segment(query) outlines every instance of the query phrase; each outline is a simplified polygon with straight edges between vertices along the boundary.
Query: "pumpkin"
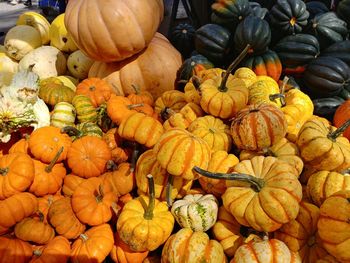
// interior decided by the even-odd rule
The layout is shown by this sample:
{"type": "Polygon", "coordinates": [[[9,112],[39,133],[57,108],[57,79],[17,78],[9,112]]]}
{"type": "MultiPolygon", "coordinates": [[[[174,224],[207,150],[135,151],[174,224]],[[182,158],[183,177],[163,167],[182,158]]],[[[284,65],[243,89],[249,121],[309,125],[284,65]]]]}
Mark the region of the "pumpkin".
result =
{"type": "Polygon", "coordinates": [[[135,112],[134,108],[142,105],[140,104],[132,104],[132,102],[126,97],[122,96],[112,95],[108,101],[107,104],[107,113],[111,120],[118,125],[126,118],[135,112]]]}
{"type": "Polygon", "coordinates": [[[54,194],[60,189],[63,182],[63,179],[66,175],[66,170],[63,164],[61,163],[56,164],[56,161],[59,157],[63,150],[62,146],[54,158],[48,165],[37,160],[33,160],[35,173],[34,174],[34,179],[28,190],[30,192],[38,196],[43,196],[49,194],[54,194]]]}
{"type": "Polygon", "coordinates": [[[112,169],[105,173],[101,175],[100,179],[101,178],[106,181],[109,182],[112,188],[114,193],[118,196],[121,196],[126,194],[130,192],[134,189],[135,185],[135,178],[134,174],[131,170],[130,164],[125,162],[118,165],[119,166],[114,165],[110,165],[112,169]]]}
{"type": "Polygon", "coordinates": [[[118,199],[111,186],[109,183],[104,181],[100,178],[89,178],[78,185],[73,194],[71,202],[72,204],[72,208],[75,214],[80,221],[91,226],[99,225],[107,222],[111,219],[112,215],[111,207],[118,199]]]}
{"type": "Polygon", "coordinates": [[[162,124],[157,120],[153,118],[142,113],[137,112],[130,115],[121,122],[119,126],[118,131],[119,136],[125,139],[130,141],[134,141],[149,148],[153,147],[156,142],[157,142],[164,131],[162,124]]]}
{"type": "Polygon", "coordinates": [[[29,154],[29,146],[28,139],[29,141],[29,136],[25,136],[25,137],[15,142],[10,148],[8,153],[15,153],[17,152],[29,154]]]}
{"type": "Polygon", "coordinates": [[[328,254],[327,255],[323,257],[323,258],[316,261],[318,263],[339,263],[339,261],[337,260],[332,256],[328,254]]]}
{"type": "Polygon", "coordinates": [[[137,86],[143,91],[149,91],[155,100],[159,97],[166,91],[174,89],[177,71],[180,67],[182,63],[181,55],[169,42],[164,36],[157,32],[148,47],[144,51],[124,61],[108,64],[99,62],[95,62],[90,69],[88,77],[96,77],[103,78],[111,84],[115,93],[119,95],[128,95],[135,92],[133,86],[137,86]]]}
{"type": "Polygon", "coordinates": [[[0,51],[0,66],[2,69],[0,75],[0,87],[7,86],[9,86],[11,83],[14,76],[18,71],[18,63],[9,57],[4,53],[0,51]]]}
{"type": "Polygon", "coordinates": [[[204,232],[210,229],[215,223],[217,219],[218,207],[218,201],[213,195],[209,194],[204,195],[200,194],[188,194],[182,199],[176,201],[172,204],[171,211],[177,222],[182,228],[189,228],[193,231],[200,231],[204,232]]]}
{"type": "Polygon", "coordinates": [[[348,121],[339,128],[337,129],[329,124],[325,119],[319,118],[311,118],[305,122],[299,132],[297,141],[296,143],[300,151],[300,155],[304,162],[304,164],[310,165],[318,170],[339,171],[347,169],[350,165],[350,145],[348,139],[339,135],[346,129],[350,122],[348,121]]]}
{"type": "Polygon", "coordinates": [[[238,78],[243,81],[246,85],[248,87],[252,85],[256,80],[257,82],[257,75],[249,68],[245,67],[241,67],[237,69],[234,74],[234,77],[238,78]]]}
{"type": "Polygon", "coordinates": [[[224,207],[233,215],[240,224],[251,227],[258,231],[272,232],[278,229],[284,224],[297,217],[299,210],[299,203],[302,198],[302,188],[300,183],[295,175],[295,171],[291,165],[274,157],[269,157],[256,156],[249,160],[242,161],[234,166],[232,174],[212,173],[204,170],[198,167],[194,167],[194,171],[202,175],[217,179],[231,179],[227,184],[227,189],[222,197],[224,207]],[[281,207],[277,211],[275,207],[281,207]]]}
{"type": "Polygon", "coordinates": [[[300,208],[298,216],[293,220],[285,224],[279,229],[275,232],[274,237],[279,240],[283,241],[289,248],[291,251],[298,252],[303,262],[312,263],[325,256],[328,254],[322,246],[322,243],[319,239],[317,232],[317,224],[319,216],[319,211],[318,207],[308,202],[302,201],[300,204],[300,208]],[[303,229],[303,231],[299,230],[303,229]]]}
{"type": "Polygon", "coordinates": [[[152,149],[150,149],[141,154],[138,159],[136,165],[135,174],[137,189],[139,195],[146,195],[148,190],[148,184],[147,175],[151,173],[154,179],[155,189],[155,197],[161,201],[168,199],[182,198],[190,189],[192,185],[192,180],[186,180],[180,177],[173,177],[167,173],[166,169],[162,168],[157,160],[156,155],[152,149]],[[171,183],[171,189],[168,188],[171,183]]]}
{"type": "Polygon", "coordinates": [[[75,128],[71,127],[66,127],[63,128],[62,131],[66,131],[66,128],[67,128],[69,134],[70,132],[70,128],[73,134],[72,138],[76,139],[85,136],[95,136],[99,138],[102,138],[103,134],[103,132],[101,128],[96,123],[88,122],[84,122],[76,125],[75,128]]]}
{"type": "Polygon", "coordinates": [[[69,241],[64,237],[60,236],[57,236],[51,240],[44,246],[33,251],[33,256],[29,263],[61,263],[68,262],[70,255],[71,250],[69,241]]]}
{"type": "MultiPolygon", "coordinates": [[[[228,154],[227,152],[222,150],[213,151],[208,165],[208,171],[213,172],[218,172],[225,173],[230,171],[239,161],[239,160],[236,156],[232,154],[228,154]]],[[[213,194],[217,197],[220,197],[225,191],[227,189],[225,180],[221,179],[214,179],[202,176],[198,180],[203,190],[207,193],[213,194]]]]}
{"type": "Polygon", "coordinates": [[[114,244],[112,251],[110,252],[110,256],[114,263],[143,263],[145,258],[149,255],[149,251],[139,252],[132,251],[127,244],[124,243],[120,238],[118,233],[116,232],[114,236],[115,243],[114,244]]]}
{"type": "Polygon", "coordinates": [[[57,200],[64,198],[61,194],[59,190],[58,192],[53,195],[51,194],[46,195],[37,199],[38,201],[38,206],[37,213],[33,215],[36,217],[43,215],[43,222],[46,223],[49,221],[47,220],[49,208],[51,207],[52,203],[56,201],[57,200]]]}
{"type": "Polygon", "coordinates": [[[76,115],[76,111],[74,106],[72,104],[65,102],[60,102],[55,105],[51,115],[50,125],[55,127],[62,128],[66,126],[73,126],[75,122],[76,115]]]}
{"type": "Polygon", "coordinates": [[[290,250],[285,243],[277,239],[271,239],[269,240],[259,240],[255,241],[253,240],[246,244],[241,245],[236,251],[234,258],[229,262],[232,263],[249,262],[254,263],[271,262],[282,263],[286,262],[293,263],[301,263],[301,259],[297,253],[290,251],[290,250]]]}
{"type": "Polygon", "coordinates": [[[0,262],[3,263],[9,262],[18,263],[25,263],[29,261],[32,255],[32,246],[27,242],[21,240],[12,236],[0,236],[0,262]]]}
{"type": "Polygon", "coordinates": [[[162,168],[166,169],[168,173],[174,176],[179,176],[187,180],[197,179],[199,176],[193,173],[192,168],[196,165],[205,169],[207,168],[209,162],[211,151],[207,142],[185,130],[177,128],[170,129],[163,134],[155,145],[153,149],[158,161],[162,168]]]}
{"type": "Polygon", "coordinates": [[[123,60],[143,50],[150,43],[160,24],[163,18],[164,9],[163,2],[159,0],[155,1],[143,1],[135,0],[131,2],[127,2],[119,1],[106,10],[105,6],[110,4],[107,0],[92,2],[82,0],[68,3],[66,8],[65,17],[65,24],[70,35],[79,48],[93,60],[109,62],[123,60]],[[87,13],[81,10],[91,10],[92,7],[94,11],[87,13]]]}
{"type": "Polygon", "coordinates": [[[162,113],[166,111],[169,108],[175,112],[179,112],[187,103],[184,93],[177,90],[170,90],[172,91],[167,91],[163,93],[160,97],[156,99],[154,107],[156,112],[162,116],[162,113]]]}
{"type": "Polygon", "coordinates": [[[90,122],[96,122],[98,117],[97,112],[91,100],[88,96],[82,95],[75,95],[73,99],[72,100],[72,105],[75,107],[76,111],[77,118],[79,123],[90,122]]]}
{"type": "Polygon", "coordinates": [[[348,28],[349,28],[350,21],[349,16],[349,2],[347,1],[343,1],[339,2],[336,8],[336,12],[337,16],[338,16],[345,21],[346,21],[348,28]]]}
{"type": "Polygon", "coordinates": [[[339,106],[345,102],[344,98],[337,96],[333,96],[335,97],[330,97],[314,99],[313,98],[312,102],[314,106],[314,115],[325,118],[330,121],[333,121],[334,116],[336,111],[339,106]]]}
{"type": "Polygon", "coordinates": [[[321,56],[326,56],[335,57],[340,59],[345,62],[349,67],[350,65],[350,58],[349,54],[350,46],[350,40],[345,40],[343,41],[335,42],[335,43],[331,45],[327,48],[322,51],[321,56]]]}
{"type": "Polygon", "coordinates": [[[57,103],[62,102],[66,102],[71,103],[74,96],[74,93],[71,88],[67,87],[62,81],[54,77],[49,77],[51,78],[46,78],[41,80],[40,83],[39,92],[38,96],[47,104],[51,106],[55,106],[57,103]]]}
{"type": "Polygon", "coordinates": [[[168,210],[167,205],[163,202],[158,201],[155,197],[154,184],[152,175],[147,176],[149,183],[149,196],[141,196],[126,203],[118,218],[117,225],[117,232],[119,233],[121,240],[127,244],[133,251],[138,252],[151,251],[155,250],[164,243],[169,238],[174,226],[174,218],[168,210]]]}
{"type": "Polygon", "coordinates": [[[16,237],[24,241],[28,241],[33,242],[40,245],[42,244],[46,244],[55,237],[55,232],[53,228],[47,223],[43,223],[44,217],[39,211],[39,217],[35,217],[33,218],[29,217],[25,218],[16,224],[14,231],[16,237]]]}
{"type": "Polygon", "coordinates": [[[120,137],[118,133],[118,129],[116,128],[112,128],[107,131],[107,132],[103,134],[103,139],[107,144],[111,151],[111,156],[112,154],[111,160],[117,164],[125,162],[128,160],[128,156],[126,152],[123,148],[119,147],[122,143],[122,139],[120,137]]]}
{"type": "Polygon", "coordinates": [[[239,247],[243,244],[248,242],[253,239],[258,238],[255,234],[246,234],[250,231],[245,231],[243,226],[239,224],[233,216],[222,206],[220,206],[218,212],[217,220],[211,230],[215,239],[215,240],[219,241],[223,248],[225,253],[229,257],[233,257],[238,247],[239,247]]]}
{"type": "Polygon", "coordinates": [[[63,147],[63,150],[56,161],[58,163],[66,159],[68,151],[72,143],[71,139],[67,134],[61,133],[59,128],[51,126],[45,126],[47,127],[42,127],[35,130],[31,133],[29,140],[29,149],[31,154],[38,160],[45,163],[50,163],[55,157],[60,148],[63,147]]]}
{"type": "Polygon", "coordinates": [[[154,102],[154,99],[151,93],[147,91],[143,91],[138,87],[134,85],[133,84],[134,92],[135,93],[132,93],[128,94],[127,98],[130,100],[131,104],[142,104],[140,103],[151,105],[149,106],[153,106],[154,102]]]}
{"type": "Polygon", "coordinates": [[[73,211],[70,197],[66,197],[57,200],[53,202],[49,208],[48,213],[48,220],[55,229],[56,233],[68,239],[74,239],[78,238],[80,234],[82,234],[85,230],[85,225],[81,223],[73,211]]]}
{"type": "Polygon", "coordinates": [[[81,80],[88,78],[88,73],[94,61],[88,57],[80,50],[76,50],[68,56],[67,61],[67,67],[69,71],[70,74],[74,77],[81,80]]]}
{"type": "Polygon", "coordinates": [[[33,162],[31,158],[28,154],[22,153],[10,153],[0,157],[0,200],[5,199],[17,193],[23,192],[30,186],[34,179],[34,166],[33,162]]]}
{"type": "Polygon", "coordinates": [[[173,263],[190,262],[197,263],[201,262],[216,263],[222,263],[227,262],[227,260],[222,247],[218,241],[210,239],[208,235],[202,231],[194,232],[189,228],[183,228],[177,232],[172,235],[167,241],[164,246],[162,250],[162,262],[167,263],[173,263]]]}
{"type": "Polygon", "coordinates": [[[10,228],[23,219],[33,214],[37,211],[38,207],[38,201],[36,197],[30,193],[25,192],[23,193],[19,193],[12,196],[4,200],[0,201],[0,207],[2,215],[0,218],[0,228],[10,228]]]}
{"type": "Polygon", "coordinates": [[[84,95],[89,97],[94,107],[98,107],[99,106],[103,103],[108,101],[112,93],[112,89],[109,83],[106,81],[102,79],[96,78],[89,78],[85,79],[77,85],[76,94],[79,95],[84,95]]]}
{"type": "MultiPolygon", "coordinates": [[[[349,116],[350,110],[349,106],[350,104],[350,100],[346,100],[337,107],[333,118],[333,123],[335,127],[339,127],[345,123],[349,118],[350,120],[350,114],[349,116]]],[[[350,128],[348,128],[343,132],[343,136],[349,139],[350,139],[350,128]]]]}
{"type": "Polygon", "coordinates": [[[182,55],[185,58],[189,57],[189,56],[194,49],[194,45],[195,27],[191,24],[193,23],[183,22],[185,23],[180,23],[175,26],[172,27],[171,30],[169,37],[170,41],[174,46],[182,55]]]}
{"type": "Polygon", "coordinates": [[[272,104],[278,107],[281,107],[281,101],[279,98],[279,94],[280,92],[278,83],[273,79],[267,76],[261,76],[256,78],[258,79],[251,85],[248,88],[249,91],[248,104],[258,104],[265,103],[272,104]]]}
{"type": "Polygon", "coordinates": [[[302,159],[298,156],[300,155],[298,147],[293,143],[289,141],[285,138],[282,138],[281,140],[274,144],[270,147],[259,152],[246,150],[241,150],[239,158],[241,160],[248,160],[255,156],[269,156],[276,157],[281,160],[288,162],[295,170],[296,176],[299,176],[303,170],[304,166],[302,159]]]}
{"type": "Polygon", "coordinates": [[[81,177],[86,178],[95,177],[101,175],[106,169],[107,161],[111,159],[111,152],[107,144],[101,139],[95,136],[85,136],[74,141],[68,152],[67,157],[67,162],[69,167],[73,173],[81,177]]]}
{"type": "Polygon", "coordinates": [[[110,224],[102,224],[97,226],[92,227],[82,234],[81,233],[80,237],[73,242],[71,250],[71,258],[72,262],[83,262],[85,261],[102,263],[107,256],[113,248],[114,240],[113,233],[110,224]]]}
{"type": "Polygon", "coordinates": [[[63,182],[62,191],[65,197],[71,197],[79,184],[84,181],[84,178],[81,177],[73,174],[69,174],[64,178],[63,182]]]}
{"type": "Polygon", "coordinates": [[[268,104],[261,104],[259,105],[250,105],[240,111],[231,123],[231,134],[234,143],[239,149],[252,150],[261,150],[264,148],[272,146],[284,137],[285,137],[287,130],[287,124],[286,119],[282,111],[276,106],[268,104]]]}
{"type": "Polygon", "coordinates": [[[320,213],[318,222],[317,226],[319,235],[323,243],[324,248],[334,257],[341,262],[346,262],[350,261],[350,254],[348,249],[350,240],[349,231],[350,223],[349,225],[350,201],[350,191],[342,191],[335,193],[326,199],[323,203],[320,208],[320,213]]]}
{"type": "Polygon", "coordinates": [[[305,3],[306,5],[306,7],[309,13],[309,20],[313,19],[317,14],[325,13],[330,11],[326,4],[322,2],[316,1],[309,1],[305,3]]]}
{"type": "Polygon", "coordinates": [[[320,206],[328,197],[337,192],[343,190],[350,190],[350,178],[349,174],[345,171],[341,173],[339,172],[319,171],[311,174],[307,183],[307,194],[310,199],[315,205],[320,206]]]}

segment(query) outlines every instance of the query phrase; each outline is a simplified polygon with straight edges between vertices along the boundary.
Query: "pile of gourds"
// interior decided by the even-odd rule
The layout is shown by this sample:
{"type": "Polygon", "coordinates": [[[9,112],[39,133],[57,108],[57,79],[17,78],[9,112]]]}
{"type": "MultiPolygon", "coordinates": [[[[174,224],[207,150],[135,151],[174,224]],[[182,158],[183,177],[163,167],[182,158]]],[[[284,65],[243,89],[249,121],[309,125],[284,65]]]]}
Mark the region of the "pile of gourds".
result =
{"type": "MultiPolygon", "coordinates": [[[[242,41],[239,53],[226,69],[203,63],[185,61],[182,67],[173,61],[178,61],[179,54],[164,37],[155,33],[159,20],[152,4],[159,3],[159,16],[163,16],[161,1],[121,1],[112,8],[103,8],[103,1],[76,0],[69,2],[65,16],[67,29],[65,37],[70,37],[82,56],[95,61],[88,66],[84,63],[84,73],[76,83],[65,84],[57,75],[40,76],[38,96],[51,108],[50,125],[29,132],[0,152],[0,262],[172,262],[319,262],[350,262],[350,183],[348,171],[350,164],[350,144],[344,133],[350,123],[344,113],[349,106],[340,106],[334,121],[338,129],[326,119],[315,115],[313,100],[287,77],[281,79],[277,69],[264,73],[240,65],[250,54],[261,47],[242,41]],[[157,22],[152,22],[153,33],[139,43],[133,42],[143,30],[147,15],[138,15],[140,30],[130,25],[139,9],[148,11],[157,22]],[[130,15],[128,22],[122,21],[117,25],[109,23],[116,14],[130,15]],[[183,78],[178,78],[184,91],[176,90],[172,74],[178,69],[183,78]],[[121,38],[122,44],[112,38],[128,26],[133,27],[121,38]],[[131,5],[137,2],[140,8],[131,5]]],[[[35,73],[35,66],[29,68],[35,73]]]]}

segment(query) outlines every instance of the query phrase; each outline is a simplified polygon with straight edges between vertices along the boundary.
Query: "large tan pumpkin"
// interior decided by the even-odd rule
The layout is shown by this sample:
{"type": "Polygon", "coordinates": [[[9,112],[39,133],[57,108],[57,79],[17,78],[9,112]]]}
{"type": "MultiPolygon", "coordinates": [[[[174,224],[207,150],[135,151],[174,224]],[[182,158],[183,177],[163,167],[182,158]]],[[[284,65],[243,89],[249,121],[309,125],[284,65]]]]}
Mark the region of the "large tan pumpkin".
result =
{"type": "Polygon", "coordinates": [[[156,99],[163,93],[168,90],[173,90],[177,72],[182,63],[181,55],[162,34],[156,33],[155,37],[152,40],[147,48],[142,52],[124,61],[120,62],[111,63],[95,62],[90,69],[89,73],[89,77],[94,77],[103,78],[109,82],[117,94],[121,95],[134,93],[134,85],[141,91],[147,90],[151,93],[154,99],[156,99]]]}
{"type": "Polygon", "coordinates": [[[164,7],[162,0],[130,0],[126,1],[122,0],[75,0],[69,2],[66,8],[65,17],[65,25],[72,38],[79,48],[81,50],[92,59],[106,62],[121,61],[141,51],[149,44],[163,19],[164,7]]]}

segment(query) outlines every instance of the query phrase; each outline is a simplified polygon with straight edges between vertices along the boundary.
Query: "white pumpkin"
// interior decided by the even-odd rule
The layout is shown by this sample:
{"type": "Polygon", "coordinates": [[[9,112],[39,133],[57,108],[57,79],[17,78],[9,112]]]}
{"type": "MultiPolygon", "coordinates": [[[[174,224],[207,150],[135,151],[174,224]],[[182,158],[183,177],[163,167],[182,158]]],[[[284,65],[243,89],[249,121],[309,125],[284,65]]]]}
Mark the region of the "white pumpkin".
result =
{"type": "Polygon", "coordinates": [[[19,63],[19,69],[24,70],[32,67],[32,71],[39,75],[40,79],[44,79],[50,77],[55,77],[59,75],[64,75],[66,71],[66,59],[64,55],[61,51],[54,47],[48,46],[42,46],[32,51],[25,56],[19,63]]]}
{"type": "Polygon", "coordinates": [[[27,25],[32,27],[38,30],[41,36],[42,45],[48,44],[50,41],[49,31],[50,29],[50,24],[46,18],[37,12],[29,11],[21,14],[18,18],[16,24],[19,25],[27,25]]]}
{"type": "Polygon", "coordinates": [[[6,86],[10,85],[11,82],[15,73],[18,71],[18,63],[13,60],[10,58],[4,53],[0,52],[0,89],[2,86],[6,86]]]}
{"type": "Polygon", "coordinates": [[[6,54],[10,57],[18,61],[22,59],[28,53],[42,45],[41,36],[38,30],[30,26],[26,25],[17,25],[19,26],[12,27],[7,33],[5,37],[4,44],[6,50],[6,54]]]}
{"type": "Polygon", "coordinates": [[[74,43],[67,30],[64,23],[64,13],[56,17],[52,22],[50,28],[50,45],[55,47],[64,52],[70,53],[76,51],[78,48],[75,43],[74,43]]]}
{"type": "Polygon", "coordinates": [[[72,76],[76,78],[81,80],[87,78],[88,76],[89,71],[94,61],[85,55],[81,50],[78,50],[70,54],[67,60],[67,67],[72,76]]]}
{"type": "Polygon", "coordinates": [[[171,211],[177,222],[182,228],[190,228],[194,231],[202,231],[204,232],[211,228],[215,223],[217,219],[218,209],[218,201],[213,195],[209,194],[205,195],[199,194],[193,194],[195,195],[188,194],[183,199],[175,201],[172,206],[171,211]]]}

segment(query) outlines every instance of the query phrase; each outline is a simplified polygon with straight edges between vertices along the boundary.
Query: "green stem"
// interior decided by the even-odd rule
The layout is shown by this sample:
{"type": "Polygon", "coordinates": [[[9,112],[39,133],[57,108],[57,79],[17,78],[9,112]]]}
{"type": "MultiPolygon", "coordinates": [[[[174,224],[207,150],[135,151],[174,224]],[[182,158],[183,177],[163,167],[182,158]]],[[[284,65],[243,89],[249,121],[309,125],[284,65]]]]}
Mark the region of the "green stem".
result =
{"type": "Polygon", "coordinates": [[[9,171],[9,168],[7,167],[5,168],[0,168],[0,175],[2,176],[6,176],[9,171]]]}
{"type": "Polygon", "coordinates": [[[250,48],[250,44],[247,44],[247,45],[243,50],[229,66],[227,69],[219,87],[219,91],[223,92],[227,91],[227,89],[226,84],[229,77],[229,76],[234,68],[240,63],[247,54],[250,48]]]}
{"type": "Polygon", "coordinates": [[[235,173],[228,174],[224,173],[213,173],[202,169],[196,166],[193,169],[194,171],[203,176],[208,177],[214,179],[235,180],[250,183],[254,191],[259,192],[261,191],[264,186],[264,180],[247,174],[235,173]]]}
{"type": "Polygon", "coordinates": [[[79,130],[76,128],[72,126],[66,126],[62,128],[61,129],[61,133],[65,133],[69,135],[71,137],[75,136],[76,137],[78,138],[82,136],[83,133],[79,130]]]}
{"type": "Polygon", "coordinates": [[[155,189],[153,177],[151,174],[149,174],[147,175],[149,190],[149,203],[147,207],[147,208],[144,213],[144,218],[147,220],[152,220],[153,218],[153,212],[155,205],[155,189]]]}
{"type": "Polygon", "coordinates": [[[37,249],[33,251],[33,255],[37,257],[40,257],[42,255],[42,251],[38,249],[37,249]]]}
{"type": "Polygon", "coordinates": [[[285,97],[285,89],[287,84],[289,80],[289,77],[287,76],[285,76],[283,80],[282,86],[280,90],[280,95],[281,93],[282,97],[280,97],[282,107],[285,107],[286,106],[285,97]]]}
{"type": "Polygon", "coordinates": [[[329,133],[327,136],[327,138],[333,141],[335,141],[337,137],[339,137],[350,125],[350,119],[349,119],[338,128],[334,131],[329,133]]]}
{"type": "Polygon", "coordinates": [[[113,160],[108,160],[106,164],[106,169],[109,171],[113,171],[117,170],[118,166],[113,160]]]}
{"type": "Polygon", "coordinates": [[[270,94],[269,97],[270,101],[274,101],[279,98],[281,101],[282,103],[282,99],[283,101],[285,96],[283,94],[277,93],[279,94],[270,94]]]}
{"type": "Polygon", "coordinates": [[[127,105],[127,107],[130,111],[131,110],[138,107],[142,107],[145,105],[142,103],[138,103],[140,104],[133,104],[127,105]]]}
{"type": "Polygon", "coordinates": [[[62,153],[64,149],[64,148],[62,145],[50,163],[45,169],[45,172],[49,173],[53,170],[52,169],[56,163],[62,153]]]}
{"type": "Polygon", "coordinates": [[[171,207],[173,203],[172,196],[171,198],[173,184],[174,178],[174,176],[169,174],[168,177],[168,179],[166,187],[166,200],[168,207],[171,207]]]}

